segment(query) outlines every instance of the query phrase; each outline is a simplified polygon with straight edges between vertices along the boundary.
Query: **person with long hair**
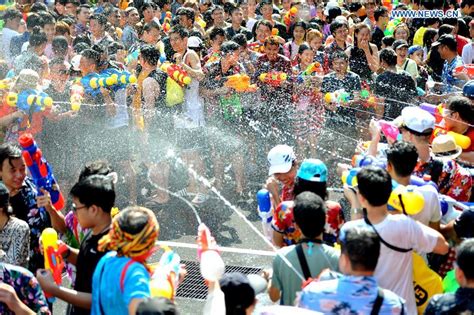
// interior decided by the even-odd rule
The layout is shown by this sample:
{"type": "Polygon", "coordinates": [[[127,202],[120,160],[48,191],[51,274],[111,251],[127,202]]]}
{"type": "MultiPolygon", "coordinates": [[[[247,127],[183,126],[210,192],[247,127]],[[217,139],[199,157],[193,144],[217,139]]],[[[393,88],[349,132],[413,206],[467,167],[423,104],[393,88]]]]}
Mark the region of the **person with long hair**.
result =
{"type": "Polygon", "coordinates": [[[297,62],[295,59],[299,53],[298,49],[305,41],[306,30],[309,28],[305,22],[297,22],[291,26],[290,30],[290,34],[292,34],[292,40],[287,42],[283,47],[284,55],[294,63],[292,64],[296,64],[297,62]]]}
{"type": "Polygon", "coordinates": [[[360,23],[355,25],[354,34],[354,46],[347,49],[346,53],[349,57],[349,66],[352,71],[360,76],[361,81],[368,84],[373,81],[373,74],[379,69],[378,52],[378,47],[374,44],[370,43],[370,30],[366,23],[360,23]]]}

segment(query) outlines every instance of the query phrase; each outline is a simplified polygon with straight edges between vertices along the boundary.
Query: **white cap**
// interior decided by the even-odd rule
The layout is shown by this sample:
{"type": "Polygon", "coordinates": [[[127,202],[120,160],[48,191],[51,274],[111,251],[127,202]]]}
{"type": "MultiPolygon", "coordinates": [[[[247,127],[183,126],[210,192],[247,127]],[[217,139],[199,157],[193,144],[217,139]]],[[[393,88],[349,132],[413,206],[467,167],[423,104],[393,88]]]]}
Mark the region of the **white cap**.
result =
{"type": "Polygon", "coordinates": [[[267,159],[270,165],[269,170],[269,175],[272,175],[276,173],[285,173],[289,172],[296,158],[295,154],[293,150],[290,146],[286,145],[278,145],[272,148],[268,154],[267,159]]]}
{"type": "Polygon", "coordinates": [[[72,69],[75,71],[80,71],[80,65],[81,55],[78,55],[74,56],[71,60],[72,69]]]}
{"type": "Polygon", "coordinates": [[[190,48],[198,48],[202,47],[203,42],[202,41],[199,37],[195,36],[190,36],[188,39],[187,47],[190,48]]]}
{"type": "Polygon", "coordinates": [[[394,122],[398,127],[403,127],[412,131],[422,134],[430,134],[435,126],[435,117],[426,111],[418,107],[409,106],[411,107],[405,107],[402,111],[401,116],[397,117],[394,122]]]}
{"type": "Polygon", "coordinates": [[[330,9],[339,7],[339,5],[337,1],[329,1],[326,5],[324,11],[324,15],[328,16],[329,15],[329,11],[330,9]]]}

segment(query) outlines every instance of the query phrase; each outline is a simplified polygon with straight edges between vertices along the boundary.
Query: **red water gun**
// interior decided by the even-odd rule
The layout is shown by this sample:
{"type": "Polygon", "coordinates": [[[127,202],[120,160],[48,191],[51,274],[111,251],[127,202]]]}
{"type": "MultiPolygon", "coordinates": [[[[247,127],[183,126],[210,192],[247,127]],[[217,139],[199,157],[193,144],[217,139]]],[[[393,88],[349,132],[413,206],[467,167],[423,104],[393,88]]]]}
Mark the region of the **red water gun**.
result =
{"type": "Polygon", "coordinates": [[[162,24],[163,31],[166,33],[168,33],[171,27],[172,15],[173,14],[169,11],[167,11],[165,15],[165,17],[162,24]]]}
{"type": "Polygon", "coordinates": [[[467,75],[470,79],[474,78],[474,64],[464,64],[466,65],[461,65],[455,68],[453,72],[455,73],[453,74],[463,73],[467,75]]]}
{"type": "Polygon", "coordinates": [[[274,87],[279,87],[282,83],[282,82],[286,81],[288,77],[286,73],[282,72],[270,72],[268,73],[264,73],[260,74],[259,79],[262,82],[266,84],[270,85],[274,87]]]}
{"type": "Polygon", "coordinates": [[[163,63],[162,67],[161,65],[161,70],[167,73],[169,77],[173,79],[175,81],[182,86],[190,84],[192,80],[184,69],[178,65],[169,63],[163,63]]]}
{"type": "Polygon", "coordinates": [[[291,8],[284,16],[284,22],[288,29],[290,26],[292,21],[296,16],[298,11],[296,7],[291,7],[291,8]]]}
{"type": "Polygon", "coordinates": [[[38,147],[32,135],[27,132],[19,137],[19,143],[22,148],[22,154],[25,162],[30,172],[32,178],[38,190],[38,195],[42,194],[40,189],[42,188],[50,193],[51,201],[56,210],[59,211],[63,209],[64,205],[64,198],[54,177],[50,166],[43,156],[41,151],[38,147]]]}
{"type": "MultiPolygon", "coordinates": [[[[63,259],[62,254],[68,250],[68,247],[64,244],[58,245],[58,234],[54,229],[50,228],[45,228],[41,234],[41,241],[43,246],[44,252],[44,257],[45,269],[51,271],[54,280],[56,284],[60,285],[62,282],[62,272],[64,268],[64,263],[63,259]]],[[[54,302],[54,298],[46,292],[44,293],[50,302],[54,302]]]]}

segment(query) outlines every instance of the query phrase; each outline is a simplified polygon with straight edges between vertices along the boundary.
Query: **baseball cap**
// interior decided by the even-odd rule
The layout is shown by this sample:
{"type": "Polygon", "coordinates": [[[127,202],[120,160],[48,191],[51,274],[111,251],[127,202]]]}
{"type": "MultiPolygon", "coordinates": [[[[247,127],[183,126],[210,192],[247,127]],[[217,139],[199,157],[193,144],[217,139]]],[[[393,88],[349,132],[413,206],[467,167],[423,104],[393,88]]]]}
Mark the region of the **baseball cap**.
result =
{"type": "Polygon", "coordinates": [[[457,45],[457,42],[454,36],[450,34],[444,34],[438,38],[438,40],[431,44],[433,45],[430,46],[435,47],[442,44],[443,45],[457,45]]]}
{"type": "Polygon", "coordinates": [[[463,87],[463,95],[469,98],[474,98],[474,80],[469,80],[463,87]]]}
{"type": "Polygon", "coordinates": [[[327,182],[327,168],[325,164],[321,160],[317,159],[305,159],[302,163],[297,173],[297,177],[307,181],[316,182],[327,182]]]}
{"type": "Polygon", "coordinates": [[[290,146],[286,145],[278,145],[272,148],[268,154],[267,159],[270,165],[269,170],[269,175],[272,175],[276,173],[285,173],[289,172],[296,158],[295,154],[293,150],[290,146]]]}
{"type": "Polygon", "coordinates": [[[4,208],[8,207],[9,203],[9,192],[3,182],[0,182],[0,207],[4,207],[4,208]]]}
{"type": "Polygon", "coordinates": [[[173,315],[178,314],[175,304],[170,300],[166,298],[162,297],[155,297],[151,298],[148,298],[144,300],[138,305],[136,313],[138,315],[173,315]]]}
{"type": "MultiPolygon", "coordinates": [[[[224,292],[226,309],[229,310],[238,309],[245,310],[254,303],[255,299],[255,291],[250,282],[248,278],[244,274],[237,272],[233,272],[231,273],[227,273],[223,275],[219,282],[223,294],[224,292]]],[[[230,313],[229,311],[226,313],[230,313]]]]}
{"type": "Polygon", "coordinates": [[[409,47],[408,51],[408,55],[411,55],[417,51],[424,49],[420,46],[418,45],[414,45],[410,47],[409,47]]]}
{"type": "Polygon", "coordinates": [[[401,115],[394,120],[394,124],[399,127],[403,127],[408,130],[412,132],[417,133],[421,135],[427,135],[431,134],[434,128],[435,124],[435,119],[433,115],[422,109],[418,107],[411,106],[403,108],[401,115]]]}
{"type": "Polygon", "coordinates": [[[407,41],[400,39],[395,41],[394,42],[392,45],[393,50],[400,49],[398,48],[406,47],[408,48],[409,46],[407,42],[407,41]]]}
{"type": "Polygon", "coordinates": [[[201,39],[199,37],[195,36],[190,36],[188,39],[188,45],[187,43],[188,48],[202,48],[203,43],[201,39]]]}

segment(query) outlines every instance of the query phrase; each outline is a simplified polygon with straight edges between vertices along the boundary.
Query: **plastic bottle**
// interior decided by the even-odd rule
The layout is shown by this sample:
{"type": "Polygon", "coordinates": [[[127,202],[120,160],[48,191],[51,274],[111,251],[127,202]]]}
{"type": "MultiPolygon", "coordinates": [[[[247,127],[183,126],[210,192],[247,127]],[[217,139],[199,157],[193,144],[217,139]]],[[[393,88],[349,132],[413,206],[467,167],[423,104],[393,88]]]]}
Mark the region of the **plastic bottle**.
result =
{"type": "Polygon", "coordinates": [[[262,227],[265,235],[271,242],[273,233],[271,225],[272,220],[273,216],[273,213],[269,191],[266,189],[262,189],[257,192],[256,198],[257,196],[258,209],[259,215],[262,221],[262,227]]]}

